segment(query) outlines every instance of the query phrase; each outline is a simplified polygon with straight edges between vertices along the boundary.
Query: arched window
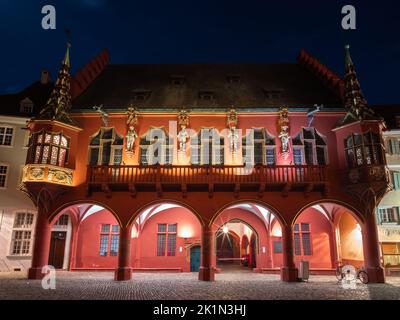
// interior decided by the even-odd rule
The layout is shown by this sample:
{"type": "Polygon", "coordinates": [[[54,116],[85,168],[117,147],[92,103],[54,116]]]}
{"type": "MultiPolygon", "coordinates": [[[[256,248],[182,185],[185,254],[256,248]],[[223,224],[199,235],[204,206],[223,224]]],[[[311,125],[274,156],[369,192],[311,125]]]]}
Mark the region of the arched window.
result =
{"type": "Polygon", "coordinates": [[[224,165],[224,138],[218,133],[216,129],[212,128],[204,128],[196,135],[191,137],[191,165],[224,165]]]}
{"type": "Polygon", "coordinates": [[[349,167],[354,167],[366,165],[375,165],[384,163],[383,156],[383,148],[381,139],[379,135],[369,131],[362,134],[354,133],[345,139],[345,147],[346,159],[349,167]]]}
{"type": "Polygon", "coordinates": [[[328,162],[328,155],[326,143],[326,138],[321,135],[315,128],[304,128],[292,139],[293,151],[294,165],[326,165],[328,162]]]}
{"type": "Polygon", "coordinates": [[[123,137],[116,132],[114,128],[102,128],[96,135],[92,137],[90,141],[89,152],[89,165],[120,165],[122,161],[123,137]]]}
{"type": "Polygon", "coordinates": [[[29,163],[40,164],[48,164],[61,167],[64,167],[68,161],[69,151],[69,141],[70,139],[61,133],[54,133],[50,132],[40,131],[41,132],[34,133],[31,138],[29,155],[30,155],[29,163]]]}
{"type": "Polygon", "coordinates": [[[242,156],[244,164],[261,165],[276,165],[276,153],[275,138],[264,129],[252,129],[246,136],[242,138],[242,156]]]}
{"type": "Polygon", "coordinates": [[[153,128],[146,133],[140,140],[140,165],[172,165],[173,159],[173,138],[168,135],[163,128],[153,128]]]}

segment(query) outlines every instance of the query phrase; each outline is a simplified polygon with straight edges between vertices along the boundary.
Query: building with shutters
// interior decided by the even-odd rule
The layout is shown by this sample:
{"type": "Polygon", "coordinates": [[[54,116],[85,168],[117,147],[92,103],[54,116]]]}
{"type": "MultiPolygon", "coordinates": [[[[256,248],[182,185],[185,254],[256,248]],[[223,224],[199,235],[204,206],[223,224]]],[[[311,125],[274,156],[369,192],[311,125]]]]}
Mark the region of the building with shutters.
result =
{"type": "Polygon", "coordinates": [[[383,265],[389,275],[399,274],[400,270],[400,109],[398,105],[390,105],[386,106],[375,106],[374,109],[379,110],[384,117],[388,128],[383,134],[386,151],[387,166],[390,172],[391,190],[382,200],[379,204],[376,215],[377,219],[379,235],[379,239],[381,247],[383,265]]]}

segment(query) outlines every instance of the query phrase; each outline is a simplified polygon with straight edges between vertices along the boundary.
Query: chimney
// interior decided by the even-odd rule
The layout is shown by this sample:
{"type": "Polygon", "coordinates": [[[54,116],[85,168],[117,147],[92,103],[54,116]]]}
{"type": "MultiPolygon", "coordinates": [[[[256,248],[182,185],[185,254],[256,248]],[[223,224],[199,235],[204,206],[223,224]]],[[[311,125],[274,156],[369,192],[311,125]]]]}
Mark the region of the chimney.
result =
{"type": "Polygon", "coordinates": [[[40,79],[41,84],[48,84],[50,81],[50,75],[48,71],[46,70],[42,70],[41,75],[41,81],[40,79]]]}

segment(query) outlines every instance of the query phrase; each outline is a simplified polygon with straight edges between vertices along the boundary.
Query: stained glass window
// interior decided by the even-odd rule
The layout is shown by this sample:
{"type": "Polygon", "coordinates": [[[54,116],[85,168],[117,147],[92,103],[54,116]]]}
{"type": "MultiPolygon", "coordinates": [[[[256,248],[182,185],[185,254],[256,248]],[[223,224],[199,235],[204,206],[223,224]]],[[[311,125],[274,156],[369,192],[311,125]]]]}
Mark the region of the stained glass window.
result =
{"type": "Polygon", "coordinates": [[[33,163],[49,164],[58,166],[63,167],[68,160],[68,156],[69,142],[68,138],[60,134],[56,134],[44,132],[40,132],[35,134],[36,138],[32,139],[33,143],[30,147],[30,151],[29,153],[33,163]]]}
{"type": "Polygon", "coordinates": [[[383,164],[383,146],[379,135],[370,131],[363,134],[353,134],[346,139],[345,142],[346,159],[349,167],[353,167],[365,165],[372,165],[383,164]]]}

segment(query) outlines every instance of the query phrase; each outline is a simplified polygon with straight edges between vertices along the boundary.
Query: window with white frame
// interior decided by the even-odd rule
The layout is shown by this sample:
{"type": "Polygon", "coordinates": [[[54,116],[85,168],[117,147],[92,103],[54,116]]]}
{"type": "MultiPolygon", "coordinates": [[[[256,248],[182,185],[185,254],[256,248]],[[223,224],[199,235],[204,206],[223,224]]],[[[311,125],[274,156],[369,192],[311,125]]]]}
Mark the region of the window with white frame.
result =
{"type": "Polygon", "coordinates": [[[191,137],[191,164],[196,165],[224,165],[224,151],[225,153],[224,144],[224,138],[218,133],[216,129],[212,128],[204,128],[196,135],[191,137]]]}
{"type": "Polygon", "coordinates": [[[304,128],[292,139],[294,160],[295,165],[324,165],[328,164],[328,154],[326,142],[326,138],[321,135],[315,128],[309,127],[311,128],[304,128]]]}
{"type": "Polygon", "coordinates": [[[120,165],[122,161],[123,137],[116,132],[114,128],[102,128],[96,135],[91,138],[89,148],[89,165],[120,165]]]}
{"type": "Polygon", "coordinates": [[[7,164],[0,163],[0,188],[6,188],[7,186],[7,179],[9,167],[9,165],[7,164]]]}
{"type": "Polygon", "coordinates": [[[13,144],[13,138],[14,136],[15,128],[10,126],[4,125],[0,125],[0,146],[12,146],[13,144]]]}
{"type": "Polygon", "coordinates": [[[388,207],[384,208],[378,208],[378,220],[382,223],[399,223],[399,207],[388,207]]]}
{"type": "Polygon", "coordinates": [[[168,135],[163,128],[153,128],[146,133],[140,140],[140,165],[172,165],[173,159],[173,138],[168,135]]]}
{"type": "Polygon", "coordinates": [[[242,138],[242,158],[244,164],[259,165],[276,165],[276,153],[275,138],[264,129],[251,129],[246,136],[242,138]]]}
{"type": "Polygon", "coordinates": [[[386,141],[386,150],[389,155],[400,155],[400,139],[398,138],[388,138],[386,141]]]}
{"type": "Polygon", "coordinates": [[[11,249],[11,255],[22,256],[27,256],[31,254],[32,240],[33,231],[34,223],[34,214],[29,212],[17,212],[15,216],[12,234],[11,249]]]}
{"type": "Polygon", "coordinates": [[[398,190],[400,190],[400,171],[391,171],[391,177],[393,189],[397,191],[398,190]]]}
{"type": "Polygon", "coordinates": [[[59,218],[54,224],[55,227],[62,228],[67,228],[69,223],[69,216],[68,214],[64,214],[59,217],[59,218]]]}

